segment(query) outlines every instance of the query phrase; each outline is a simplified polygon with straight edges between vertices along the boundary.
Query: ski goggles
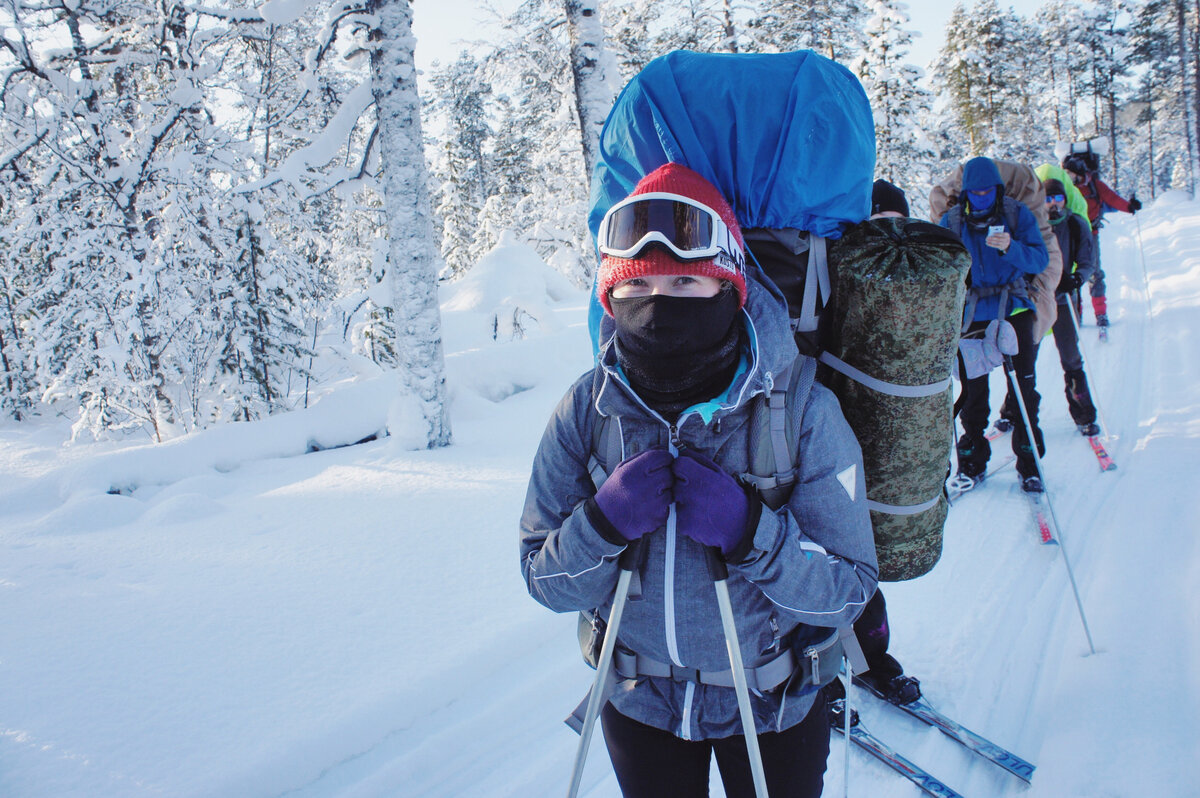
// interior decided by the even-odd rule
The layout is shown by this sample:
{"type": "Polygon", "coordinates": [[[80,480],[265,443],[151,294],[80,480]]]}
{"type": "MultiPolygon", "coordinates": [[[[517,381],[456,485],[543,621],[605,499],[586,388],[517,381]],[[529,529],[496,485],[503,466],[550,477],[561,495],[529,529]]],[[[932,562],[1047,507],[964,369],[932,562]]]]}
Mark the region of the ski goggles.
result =
{"type": "Polygon", "coordinates": [[[1054,195],[1047,194],[1045,200],[1047,204],[1055,202],[1065,203],[1066,199],[1065,194],[1052,194],[1054,195]]]}
{"type": "Polygon", "coordinates": [[[662,244],[681,261],[713,260],[720,266],[731,271],[743,272],[745,259],[742,247],[716,211],[690,198],[666,192],[651,192],[630,197],[611,207],[602,220],[597,235],[599,253],[611,257],[627,259],[634,258],[652,243],[662,244]]]}

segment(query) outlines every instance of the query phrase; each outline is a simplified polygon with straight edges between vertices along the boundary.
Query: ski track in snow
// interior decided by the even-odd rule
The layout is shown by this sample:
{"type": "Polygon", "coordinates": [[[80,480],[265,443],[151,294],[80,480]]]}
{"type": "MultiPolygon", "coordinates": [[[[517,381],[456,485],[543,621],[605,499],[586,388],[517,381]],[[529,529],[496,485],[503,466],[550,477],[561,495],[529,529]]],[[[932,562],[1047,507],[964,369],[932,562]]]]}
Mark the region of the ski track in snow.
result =
{"type": "MultiPolygon", "coordinates": [[[[220,469],[169,460],[173,480],[114,496],[81,488],[71,474],[102,473],[118,445],[61,446],[63,425],[0,425],[0,791],[7,798],[114,798],[155,796],[321,798],[521,798],[565,793],[578,738],[561,722],[587,690],[594,673],[579,660],[573,616],[551,614],[527,597],[517,564],[516,528],[531,457],[551,408],[589,360],[581,303],[575,297],[553,310],[560,320],[521,347],[467,338],[474,316],[447,323],[464,342],[450,350],[455,446],[432,452],[403,452],[386,440],[304,456],[247,458],[220,469]]],[[[892,652],[923,684],[928,700],[956,720],[1038,765],[1031,788],[927,726],[863,695],[858,700],[864,723],[891,746],[966,796],[1190,796],[1196,788],[1188,764],[1200,757],[1198,654],[1200,562],[1196,533],[1200,491],[1200,205],[1168,196],[1134,220],[1116,213],[1101,235],[1113,323],[1110,342],[1101,344],[1086,307],[1082,337],[1117,471],[1103,473],[1067,414],[1056,350],[1047,338],[1037,364],[1048,488],[1060,527],[1061,547],[1042,545],[1012,469],[1005,469],[950,508],[942,562],[922,579],[884,585],[892,627],[892,652]],[[1070,557],[1098,653],[1090,655],[1064,565],[1070,557]],[[1141,245],[1153,291],[1146,297],[1141,245]]],[[[856,749],[851,756],[850,795],[910,798],[917,788],[856,749]]],[[[620,796],[599,732],[595,735],[580,794],[592,798],[620,796]]],[[[845,745],[833,737],[826,794],[842,795],[845,745]]],[[[993,409],[1004,393],[1004,374],[993,378],[993,409]]]]}

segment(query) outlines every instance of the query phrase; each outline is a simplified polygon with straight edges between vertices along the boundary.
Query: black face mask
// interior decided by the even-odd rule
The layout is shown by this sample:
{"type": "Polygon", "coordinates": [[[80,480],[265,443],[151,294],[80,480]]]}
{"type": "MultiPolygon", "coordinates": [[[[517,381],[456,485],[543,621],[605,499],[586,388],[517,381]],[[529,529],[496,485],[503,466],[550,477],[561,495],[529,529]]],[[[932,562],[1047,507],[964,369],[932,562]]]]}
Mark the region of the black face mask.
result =
{"type": "Polygon", "coordinates": [[[736,291],[722,290],[712,298],[679,297],[664,295],[610,299],[617,331],[618,359],[635,391],[655,410],[673,419],[683,409],[716,396],[728,386],[738,363],[742,326],[738,321],[739,297],[736,291]]]}
{"type": "Polygon", "coordinates": [[[1064,214],[1063,209],[1057,206],[1050,206],[1048,210],[1048,216],[1051,221],[1055,221],[1062,218],[1064,214]]]}

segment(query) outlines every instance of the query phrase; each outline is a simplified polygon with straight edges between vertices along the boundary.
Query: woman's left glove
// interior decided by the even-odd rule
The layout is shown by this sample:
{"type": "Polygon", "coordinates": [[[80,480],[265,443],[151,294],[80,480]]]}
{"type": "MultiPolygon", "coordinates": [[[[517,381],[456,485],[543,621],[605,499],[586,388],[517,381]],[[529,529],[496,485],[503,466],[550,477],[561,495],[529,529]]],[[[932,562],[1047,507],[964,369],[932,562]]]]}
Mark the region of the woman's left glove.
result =
{"type": "Polygon", "coordinates": [[[678,531],[704,545],[719,548],[728,562],[739,562],[749,555],[761,510],[761,503],[747,492],[736,480],[707,457],[683,450],[674,461],[672,468],[675,478],[675,496],[678,531]]]}

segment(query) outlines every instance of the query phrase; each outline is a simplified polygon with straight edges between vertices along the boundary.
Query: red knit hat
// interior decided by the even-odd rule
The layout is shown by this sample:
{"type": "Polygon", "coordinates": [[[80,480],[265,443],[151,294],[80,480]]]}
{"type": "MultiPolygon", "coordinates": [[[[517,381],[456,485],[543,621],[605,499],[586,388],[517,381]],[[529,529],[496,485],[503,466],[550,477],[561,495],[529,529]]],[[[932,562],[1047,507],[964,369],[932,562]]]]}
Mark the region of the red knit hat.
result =
{"type": "MultiPolygon", "coordinates": [[[[745,306],[747,295],[744,261],[721,257],[720,265],[714,260],[681,261],[663,246],[649,245],[633,258],[628,259],[602,255],[597,280],[598,297],[606,312],[612,314],[608,293],[612,287],[625,280],[646,275],[700,275],[730,281],[739,294],[739,306],[745,306]]],[[[698,173],[677,163],[666,163],[640,180],[629,196],[658,192],[677,194],[703,204],[717,213],[744,252],[745,245],[740,228],[729,203],[713,185],[698,173]]]]}

